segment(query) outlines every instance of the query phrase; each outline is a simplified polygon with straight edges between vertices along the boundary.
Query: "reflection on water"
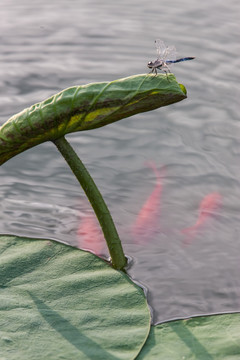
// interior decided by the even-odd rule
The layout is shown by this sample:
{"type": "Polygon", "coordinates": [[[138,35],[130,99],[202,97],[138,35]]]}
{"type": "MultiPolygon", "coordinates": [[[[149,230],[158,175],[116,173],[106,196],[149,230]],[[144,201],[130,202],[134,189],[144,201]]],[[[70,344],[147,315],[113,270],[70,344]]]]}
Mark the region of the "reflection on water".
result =
{"type": "MultiPolygon", "coordinates": [[[[134,74],[148,72],[147,63],[155,57],[154,40],[159,38],[181,50],[180,56],[187,54],[196,56],[195,62],[186,62],[172,68],[179,81],[187,87],[188,99],[180,103],[148,113],[138,115],[100,129],[70,135],[69,139],[97,183],[113,215],[127,254],[134,259],[129,274],[148,288],[148,299],[154,310],[154,321],[222,311],[240,310],[239,255],[240,251],[239,220],[240,177],[239,160],[240,155],[238,111],[239,87],[239,1],[231,0],[229,4],[222,1],[176,1],[160,3],[156,0],[146,4],[132,0],[117,2],[106,0],[102,2],[68,1],[32,3],[28,0],[17,3],[13,0],[3,0],[1,4],[1,57],[0,77],[1,105],[0,124],[5,121],[16,112],[69,86],[98,81],[107,81],[134,74]],[[151,240],[139,243],[132,238],[132,227],[138,216],[141,208],[156,186],[156,176],[145,164],[150,158],[159,170],[163,164],[167,168],[163,178],[160,198],[159,229],[154,233],[156,211],[152,215],[151,240]],[[181,230],[195,225],[199,214],[199,205],[206,194],[221,193],[222,203],[215,215],[194,233],[194,238],[189,246],[183,246],[185,235],[181,230]]],[[[55,238],[77,246],[77,234],[81,220],[90,212],[84,195],[61,157],[51,143],[45,143],[14,158],[1,167],[0,207],[1,223],[0,232],[55,238]]]]}

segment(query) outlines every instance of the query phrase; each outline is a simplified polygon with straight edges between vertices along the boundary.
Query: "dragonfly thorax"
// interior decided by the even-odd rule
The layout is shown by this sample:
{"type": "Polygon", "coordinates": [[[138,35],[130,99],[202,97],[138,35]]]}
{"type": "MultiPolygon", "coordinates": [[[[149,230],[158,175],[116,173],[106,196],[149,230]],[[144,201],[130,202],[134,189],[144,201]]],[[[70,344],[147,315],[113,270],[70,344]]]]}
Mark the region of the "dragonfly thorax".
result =
{"type": "Polygon", "coordinates": [[[147,66],[149,67],[147,68],[153,69],[158,68],[164,65],[164,62],[158,59],[157,60],[148,62],[147,66]]]}

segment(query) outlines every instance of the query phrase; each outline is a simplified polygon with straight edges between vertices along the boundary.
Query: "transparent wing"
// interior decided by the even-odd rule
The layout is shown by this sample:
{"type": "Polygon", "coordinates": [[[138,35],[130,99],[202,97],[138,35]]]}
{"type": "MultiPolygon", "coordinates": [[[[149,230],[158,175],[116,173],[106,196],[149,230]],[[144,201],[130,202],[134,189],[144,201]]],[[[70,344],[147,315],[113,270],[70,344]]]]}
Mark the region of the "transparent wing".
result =
{"type": "Polygon", "coordinates": [[[163,41],[159,39],[156,39],[155,42],[156,50],[157,48],[158,59],[165,61],[166,60],[172,60],[170,61],[176,60],[177,52],[176,53],[176,48],[173,46],[166,47],[163,41]]]}
{"type": "Polygon", "coordinates": [[[166,49],[166,47],[163,41],[159,39],[157,39],[155,40],[155,44],[157,51],[158,59],[162,60],[163,58],[163,54],[165,53],[166,49]]]}
{"type": "Polygon", "coordinates": [[[163,60],[168,60],[172,61],[176,60],[177,54],[175,46],[168,46],[170,47],[166,47],[166,49],[164,53],[164,57],[163,60]]]}

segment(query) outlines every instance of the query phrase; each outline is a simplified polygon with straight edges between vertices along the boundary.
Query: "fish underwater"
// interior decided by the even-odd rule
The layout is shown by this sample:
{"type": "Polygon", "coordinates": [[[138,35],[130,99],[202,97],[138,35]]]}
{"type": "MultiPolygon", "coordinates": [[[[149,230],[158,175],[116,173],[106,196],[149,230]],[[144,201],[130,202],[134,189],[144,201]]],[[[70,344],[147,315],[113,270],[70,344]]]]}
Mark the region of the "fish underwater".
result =
{"type": "Polygon", "coordinates": [[[154,173],[156,177],[156,182],[155,186],[153,190],[141,208],[137,216],[137,218],[133,225],[131,229],[131,233],[135,243],[145,243],[151,239],[154,235],[160,231],[160,202],[162,191],[162,178],[165,173],[165,168],[162,168],[161,171],[158,170],[154,162],[149,162],[145,164],[150,168],[151,168],[154,173]]]}
{"type": "Polygon", "coordinates": [[[103,254],[103,253],[106,248],[106,244],[102,230],[99,224],[95,214],[91,212],[81,218],[81,220],[77,233],[78,248],[91,251],[92,252],[97,255],[99,255],[103,254]]]}
{"type": "Polygon", "coordinates": [[[207,222],[209,218],[213,216],[220,207],[222,202],[222,198],[221,194],[217,192],[212,192],[214,193],[210,193],[203,198],[199,206],[199,214],[198,218],[196,222],[193,226],[183,229],[182,232],[185,236],[185,238],[183,242],[184,245],[189,245],[192,241],[197,233],[198,230],[207,222]]]}

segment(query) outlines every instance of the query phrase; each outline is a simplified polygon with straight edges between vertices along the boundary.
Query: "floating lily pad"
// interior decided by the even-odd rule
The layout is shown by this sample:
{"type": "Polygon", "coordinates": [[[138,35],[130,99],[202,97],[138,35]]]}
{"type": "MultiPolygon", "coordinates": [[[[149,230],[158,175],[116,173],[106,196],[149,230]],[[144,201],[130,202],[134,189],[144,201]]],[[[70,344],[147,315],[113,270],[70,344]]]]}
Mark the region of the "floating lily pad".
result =
{"type": "Polygon", "coordinates": [[[144,347],[137,360],[199,360],[236,360],[240,359],[240,313],[234,313],[232,314],[225,314],[210,316],[197,317],[184,320],[173,321],[157,325],[152,327],[149,337],[144,347]]]}
{"type": "Polygon", "coordinates": [[[23,359],[40,360],[56,360],[60,359],[75,360],[95,359],[99,360],[134,359],[140,351],[148,336],[150,325],[150,314],[143,291],[133,283],[129,279],[124,273],[113,269],[105,262],[92,254],[54,241],[10,236],[0,236],[0,359],[15,360],[23,359]]]}

